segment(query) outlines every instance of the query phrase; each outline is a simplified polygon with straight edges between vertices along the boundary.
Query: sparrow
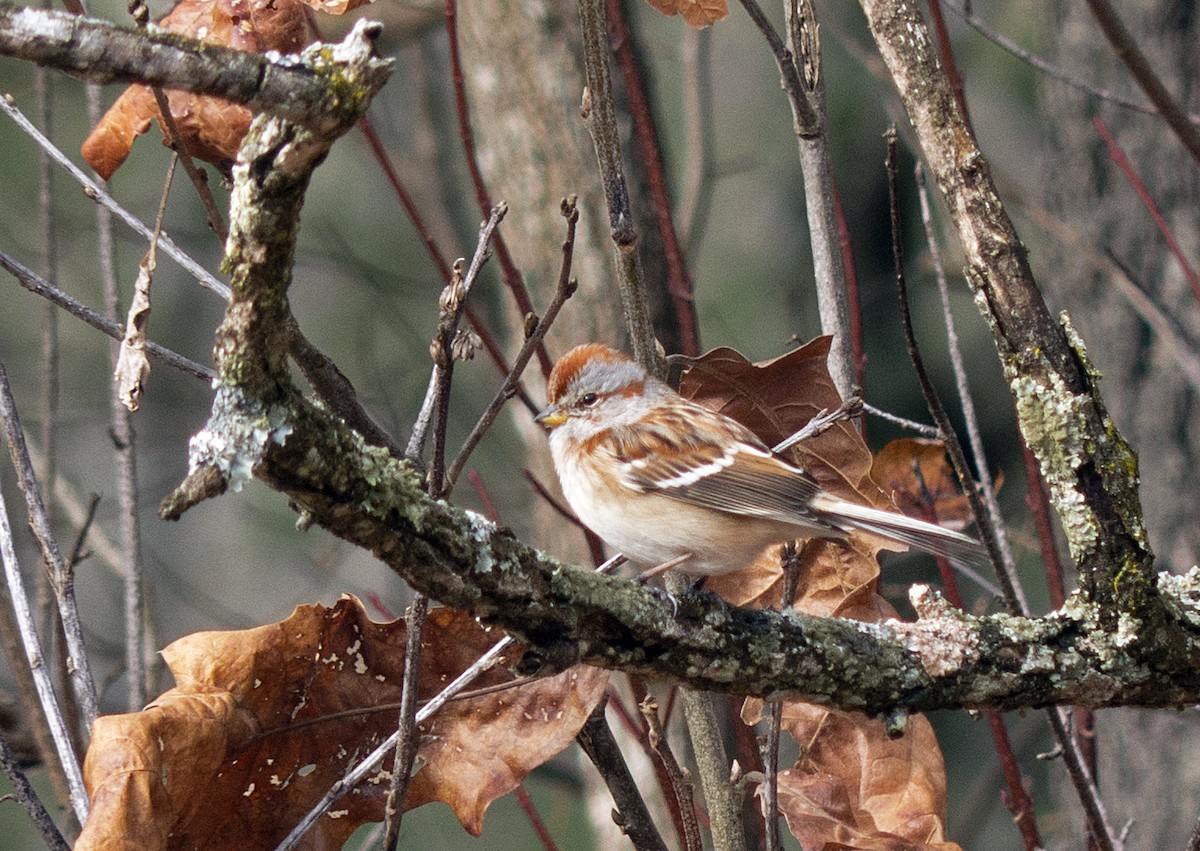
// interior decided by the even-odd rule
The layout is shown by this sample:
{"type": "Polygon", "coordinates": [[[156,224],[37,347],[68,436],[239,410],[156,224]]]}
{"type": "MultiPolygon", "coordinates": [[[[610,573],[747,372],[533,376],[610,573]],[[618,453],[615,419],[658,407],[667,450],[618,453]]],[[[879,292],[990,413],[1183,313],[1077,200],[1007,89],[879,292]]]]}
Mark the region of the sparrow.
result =
{"type": "Polygon", "coordinates": [[[901,514],[849,501],[829,493],[801,468],[774,453],[746,427],[723,414],[687,400],[627,356],[607,346],[592,343],[573,348],[555,364],[548,382],[548,404],[534,419],[548,430],[553,462],[566,499],[582,523],[612,547],[654,572],[673,566],[693,575],[719,575],[746,568],[769,546],[806,538],[844,539],[855,529],[935,554],[978,562],[983,552],[980,543],[967,535],[901,514]]]}

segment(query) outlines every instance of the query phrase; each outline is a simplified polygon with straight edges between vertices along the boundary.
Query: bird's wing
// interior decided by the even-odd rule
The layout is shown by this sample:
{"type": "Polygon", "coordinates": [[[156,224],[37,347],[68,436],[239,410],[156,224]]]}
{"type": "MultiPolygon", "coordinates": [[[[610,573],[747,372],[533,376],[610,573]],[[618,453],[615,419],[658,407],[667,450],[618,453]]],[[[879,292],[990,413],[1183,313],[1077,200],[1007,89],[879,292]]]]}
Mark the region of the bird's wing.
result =
{"type": "Polygon", "coordinates": [[[643,492],[652,491],[674,499],[725,512],[773,519],[787,523],[824,528],[835,534],[837,527],[822,520],[808,508],[822,489],[807,473],[773,455],[748,429],[697,405],[689,414],[685,424],[660,422],[648,427],[644,421],[616,442],[617,460],[622,464],[622,481],[630,488],[643,492]]]}
{"type": "Polygon", "coordinates": [[[652,491],[677,500],[733,514],[767,518],[801,527],[804,535],[838,537],[855,528],[937,554],[982,563],[987,556],[979,542],[967,535],[898,513],[846,501],[827,492],[803,470],[774,455],[752,432],[718,414],[695,405],[684,420],[671,422],[661,415],[651,425],[644,420],[615,442],[617,460],[622,465],[622,480],[627,487],[643,492],[652,491]]]}

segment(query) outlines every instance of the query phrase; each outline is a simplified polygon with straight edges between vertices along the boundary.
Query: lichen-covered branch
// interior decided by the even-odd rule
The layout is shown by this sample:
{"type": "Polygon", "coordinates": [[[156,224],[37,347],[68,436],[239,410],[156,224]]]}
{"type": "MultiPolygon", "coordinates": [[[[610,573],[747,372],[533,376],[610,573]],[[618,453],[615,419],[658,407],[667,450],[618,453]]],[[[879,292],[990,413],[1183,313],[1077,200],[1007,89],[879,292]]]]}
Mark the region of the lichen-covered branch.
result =
{"type": "Polygon", "coordinates": [[[327,63],[340,91],[329,107],[339,117],[326,134],[275,117],[259,117],[246,138],[235,170],[227,264],[233,293],[216,345],[217,388],[209,424],[192,441],[189,477],[165,503],[164,514],[175,517],[197,499],[237,487],[252,474],[287,496],[306,524],[314,522],[372,552],[421,592],[499,625],[531,644],[524,668],[556,668],[579,660],[712,691],[764,696],[784,695],[880,714],[896,710],[989,706],[1004,709],[1054,704],[1172,706],[1200,701],[1200,573],[1166,580],[1154,654],[1143,654],[1130,629],[1101,629],[1102,606],[1081,594],[1055,615],[1035,620],[1003,615],[975,618],[954,610],[922,589],[914,596],[919,622],[872,624],[730,607],[711,594],[689,590],[673,599],[633,581],[611,579],[562,563],[533,549],[478,515],[430,498],[410,464],[365,441],[333,412],[304,399],[291,382],[285,359],[290,323],[287,294],[301,206],[309,178],[338,135],[350,127],[386,78],[390,65],[375,58],[370,47],[378,27],[361,22],[341,46],[311,48],[303,61],[327,63]]]}
{"type": "MultiPolygon", "coordinates": [[[[902,98],[926,159],[949,209],[966,256],[966,276],[974,289],[977,306],[991,327],[1016,404],[1021,431],[1039,461],[1081,573],[1081,583],[1089,598],[1100,604],[1105,629],[1116,629],[1122,615],[1152,622],[1157,617],[1152,556],[1146,536],[1137,489],[1137,459],[1107,413],[1098,389],[1098,376],[1065,316],[1058,322],[1050,314],[1032,274],[1024,248],[999,199],[990,170],[958,106],[915,0],[861,0],[871,31],[902,98]]],[[[1147,639],[1154,630],[1143,629],[1147,639]]]]}
{"type": "Polygon", "coordinates": [[[144,31],[118,26],[106,21],[53,11],[0,4],[0,54],[23,59],[70,74],[92,83],[134,82],[216,96],[245,105],[255,112],[268,112],[327,133],[337,126],[338,116],[328,109],[331,87],[330,68],[312,62],[302,63],[293,56],[270,56],[207,44],[188,37],[156,29],[144,31]]]}

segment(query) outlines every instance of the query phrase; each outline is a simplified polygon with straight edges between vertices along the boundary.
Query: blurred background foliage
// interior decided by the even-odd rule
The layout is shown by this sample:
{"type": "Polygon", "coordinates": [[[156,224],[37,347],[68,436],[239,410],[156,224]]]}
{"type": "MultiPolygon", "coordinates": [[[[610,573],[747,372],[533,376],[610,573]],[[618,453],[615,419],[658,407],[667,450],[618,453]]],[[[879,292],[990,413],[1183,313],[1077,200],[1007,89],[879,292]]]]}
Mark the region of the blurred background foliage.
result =
{"type": "MultiPolygon", "coordinates": [[[[399,615],[408,593],[382,564],[317,528],[301,534],[284,499],[257,484],[194,508],[177,524],[158,520],[155,506],[186,473],[187,440],[207,417],[211,395],[204,383],[156,365],[135,424],[149,607],[159,646],[194,630],[244,627],[281,619],[299,604],[355,593],[399,615]]],[[[819,333],[795,136],[775,66],[760,36],[735,3],[730,18],[701,35],[711,49],[711,204],[706,228],[688,249],[703,347],[733,346],[754,360],[773,357],[819,333]]],[[[424,394],[440,279],[361,135],[354,132],[336,146],[308,192],[291,300],[302,329],[346,372],[379,422],[403,444],[424,394]]],[[[903,346],[891,269],[882,134],[894,121],[907,141],[902,112],[855,3],[818,3],[834,165],[853,242],[866,332],[866,399],[877,407],[917,420],[927,420],[903,346]]],[[[355,13],[386,21],[380,52],[397,58],[396,73],[370,111],[397,168],[447,256],[470,256],[479,217],[457,139],[441,5],[380,1],[355,13]]],[[[985,40],[947,11],[974,125],[1043,285],[1060,274],[1063,252],[1041,222],[1046,173],[1072,171],[1096,155],[1092,147],[1069,147],[1045,113],[1047,93],[1087,105],[1084,95],[1044,86],[1038,72],[985,40]]],[[[62,376],[58,473],[80,496],[101,495],[97,526],[115,539],[115,494],[109,425],[109,340],[65,314],[60,322],[62,376]]],[[[1002,495],[1035,611],[1049,606],[1024,496],[1020,454],[1010,402],[988,334],[961,280],[958,246],[947,243],[945,261],[992,466],[1005,474],[1002,495]]],[[[933,718],[948,761],[951,837],[968,849],[1015,848],[1019,839],[999,798],[1002,780],[985,727],[960,712],[933,718]]],[[[678,201],[689,155],[682,108],[690,73],[680,56],[692,32],[641,3],[627,2],[629,21],[641,44],[673,192],[678,201]]],[[[0,248],[40,272],[43,240],[35,216],[37,146],[9,121],[0,119],[0,248]]],[[[223,305],[160,254],[150,338],[206,364],[223,305]]],[[[78,594],[107,711],[123,709],[121,577],[93,556],[78,567],[78,594]]],[[[6,278],[0,320],[0,357],[11,375],[26,430],[38,434],[42,378],[39,348],[45,304],[6,278]]],[[[59,286],[91,306],[101,306],[93,205],[64,171],[53,169],[59,286]]],[[[528,414],[513,404],[472,460],[503,520],[524,537],[532,536],[535,496],[520,472],[529,463],[516,423],[528,414]]],[[[953,398],[937,296],[921,232],[909,151],[901,164],[914,316],[928,363],[946,399],[953,398]]],[[[489,816],[483,839],[470,840],[437,804],[406,819],[410,848],[526,848],[536,841],[516,807],[506,799],[489,816]]],[[[1073,801],[1051,794],[1046,767],[1032,755],[1049,747],[1040,719],[1010,717],[1014,742],[1052,847],[1078,847],[1073,801]]],[[[530,785],[536,802],[564,848],[590,848],[575,764],[562,761],[539,772],[530,785]]],[[[1060,2],[979,0],[973,10],[1030,51],[1053,58],[1060,2]]],[[[154,130],[140,142],[108,187],[120,202],[146,222],[153,220],[169,155],[154,130]]],[[[164,228],[204,266],[217,271],[221,251],[183,174],[176,177],[164,228]]],[[[482,354],[455,372],[449,446],[459,446],[500,379],[482,354]]],[[[52,74],[52,139],[75,160],[88,127],[81,83],[52,74]]],[[[937,582],[931,560],[899,559],[884,572],[887,595],[905,613],[904,589],[914,581],[937,582]]],[[[506,296],[493,261],[473,299],[506,338],[506,296]]],[[[33,68],[0,58],[0,87],[31,115],[33,68]]],[[[126,299],[145,245],[119,223],[115,228],[119,277],[126,299]]],[[[0,807],[5,848],[40,847],[16,804],[0,807]]],[[[884,421],[870,420],[868,437],[875,448],[901,433],[884,421]]],[[[580,269],[582,289],[605,292],[608,270],[580,269]]],[[[90,5],[92,14],[127,22],[123,4],[107,0],[90,5]]],[[[14,520],[22,504],[7,465],[0,477],[14,520]]],[[[579,342],[560,329],[550,335],[552,356],[579,342]]],[[[22,535],[22,564],[30,572],[39,563],[28,535],[22,535]]],[[[464,481],[455,501],[481,509],[480,496],[464,481]]],[[[322,19],[322,33],[333,39],[351,22],[322,19]]],[[[1084,332],[1104,370],[1107,343],[1084,332]]],[[[555,196],[596,189],[564,184],[547,188],[555,196]]],[[[77,532],[59,516],[61,539],[71,542],[77,532]]],[[[550,282],[530,281],[532,290],[544,300],[550,282]]],[[[542,390],[531,368],[528,387],[538,401],[542,390]]],[[[1045,287],[1052,310],[1060,308],[1054,287],[1045,287]]],[[[105,88],[106,104],[121,90],[105,88]]]]}

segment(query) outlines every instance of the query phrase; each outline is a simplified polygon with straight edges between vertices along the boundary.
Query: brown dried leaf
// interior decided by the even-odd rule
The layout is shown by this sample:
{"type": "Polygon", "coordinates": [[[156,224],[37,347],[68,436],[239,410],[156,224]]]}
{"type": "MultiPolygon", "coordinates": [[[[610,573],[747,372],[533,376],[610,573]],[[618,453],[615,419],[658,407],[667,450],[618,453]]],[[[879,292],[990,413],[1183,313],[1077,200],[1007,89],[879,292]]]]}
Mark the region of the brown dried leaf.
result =
{"type": "Polygon", "coordinates": [[[708,26],[727,17],[728,11],[726,0],[648,0],[651,6],[663,14],[669,17],[680,14],[688,25],[698,29],[708,26]]]}
{"type": "MultiPolygon", "coordinates": [[[[968,500],[959,489],[957,479],[945,454],[944,444],[940,441],[916,438],[901,438],[888,443],[875,457],[871,472],[872,477],[894,500],[897,507],[905,513],[921,519],[932,519],[951,528],[961,529],[974,520],[968,500]]],[[[997,477],[996,486],[997,492],[1002,482],[1002,475],[997,477]]]]}
{"type": "MultiPolygon", "coordinates": [[[[916,849],[954,850],[958,846],[944,841],[946,782],[941,752],[925,717],[912,716],[902,738],[890,740],[882,722],[861,715],[799,702],[784,702],[783,726],[801,746],[801,760],[779,776],[780,806],[790,828],[806,849],[865,849],[869,851],[916,849]]],[[[744,424],[771,446],[796,432],[823,409],[834,410],[841,402],[826,368],[829,338],[820,338],[793,352],[763,364],[752,364],[730,349],[718,349],[693,363],[681,382],[681,393],[744,424]]],[[[852,534],[847,546],[817,539],[803,542],[799,554],[800,581],[794,607],[807,613],[877,622],[897,614],[877,592],[879,539],[852,534]]],[[[835,494],[883,508],[896,509],[876,481],[870,450],[847,421],[790,449],[791,458],[835,494]]],[[[748,569],[708,579],[705,587],[738,604],[779,607],[782,570],[778,547],[771,547],[748,569]]],[[[751,726],[761,719],[763,702],[752,698],[743,704],[742,719],[751,726]]]]}
{"type": "MultiPolygon", "coordinates": [[[[823,336],[777,359],[754,364],[732,349],[718,348],[691,362],[681,379],[680,394],[745,424],[768,445],[775,445],[796,432],[824,410],[835,410],[842,401],[828,373],[827,358],[831,339],[823,336]]],[[[878,612],[874,586],[879,574],[877,550],[899,546],[868,535],[851,535],[849,548],[814,539],[803,544],[801,552],[801,581],[796,605],[809,613],[874,619],[878,612]]],[[[841,421],[822,433],[792,447],[787,454],[827,489],[840,496],[884,508],[893,507],[871,477],[871,453],[851,422],[841,421]]],[[[749,568],[707,580],[705,587],[737,605],[778,606],[781,571],[777,547],[771,547],[749,568]]]]}
{"type": "MultiPolygon", "coordinates": [[[[183,0],[159,24],[165,29],[238,50],[296,52],[309,40],[303,9],[298,0],[183,0]]],[[[192,156],[225,168],[232,161],[253,117],[247,108],[218,99],[166,89],[168,104],[186,149],[192,156]]],[[[106,181],[125,160],[136,137],[148,131],[152,119],[163,123],[152,91],[144,85],[132,85],[119,97],[82,144],[82,155],[106,181]]]]}
{"type": "MultiPolygon", "coordinates": [[[[94,807],[75,848],[79,851],[273,847],[349,767],[395,729],[404,658],[404,622],[378,624],[370,621],[358,600],[343,598],[334,607],[302,606],[280,623],[242,631],[196,633],[178,640],[162,652],[178,683],[141,712],[98,719],[85,764],[85,777],[94,807]]],[[[478,833],[487,804],[509,791],[532,769],[571,742],[605,689],[605,672],[575,667],[558,676],[445,706],[424,734],[418,757],[423,766],[413,781],[405,807],[446,799],[468,830],[478,833]]],[[[442,609],[429,614],[419,692],[423,700],[433,695],[498,639],[463,613],[442,609]]],[[[343,798],[306,838],[302,848],[338,848],[361,823],[381,820],[390,777],[383,769],[343,798]]],[[[499,666],[480,677],[476,687],[506,682],[510,676],[499,666]]]]}
{"type": "Polygon", "coordinates": [[[153,244],[141,261],[127,318],[125,333],[120,346],[118,361],[114,371],[114,378],[117,382],[120,399],[130,412],[136,412],[139,407],[141,394],[151,369],[145,350],[146,338],[146,327],[151,312],[150,287],[156,263],[153,244]]]}
{"type": "Polygon", "coordinates": [[[300,0],[306,5],[316,10],[335,15],[341,15],[346,12],[374,2],[374,0],[300,0]]]}
{"type": "MultiPolygon", "coordinates": [[[[779,772],[779,806],[791,830],[806,849],[854,848],[869,851],[954,851],[960,846],[945,840],[946,780],[942,756],[930,724],[922,715],[909,718],[903,737],[889,739],[882,722],[858,714],[798,703],[784,703],[784,727],[802,745],[801,756],[793,769],[779,772]]],[[[747,704],[744,716],[758,709],[747,704]]]]}

